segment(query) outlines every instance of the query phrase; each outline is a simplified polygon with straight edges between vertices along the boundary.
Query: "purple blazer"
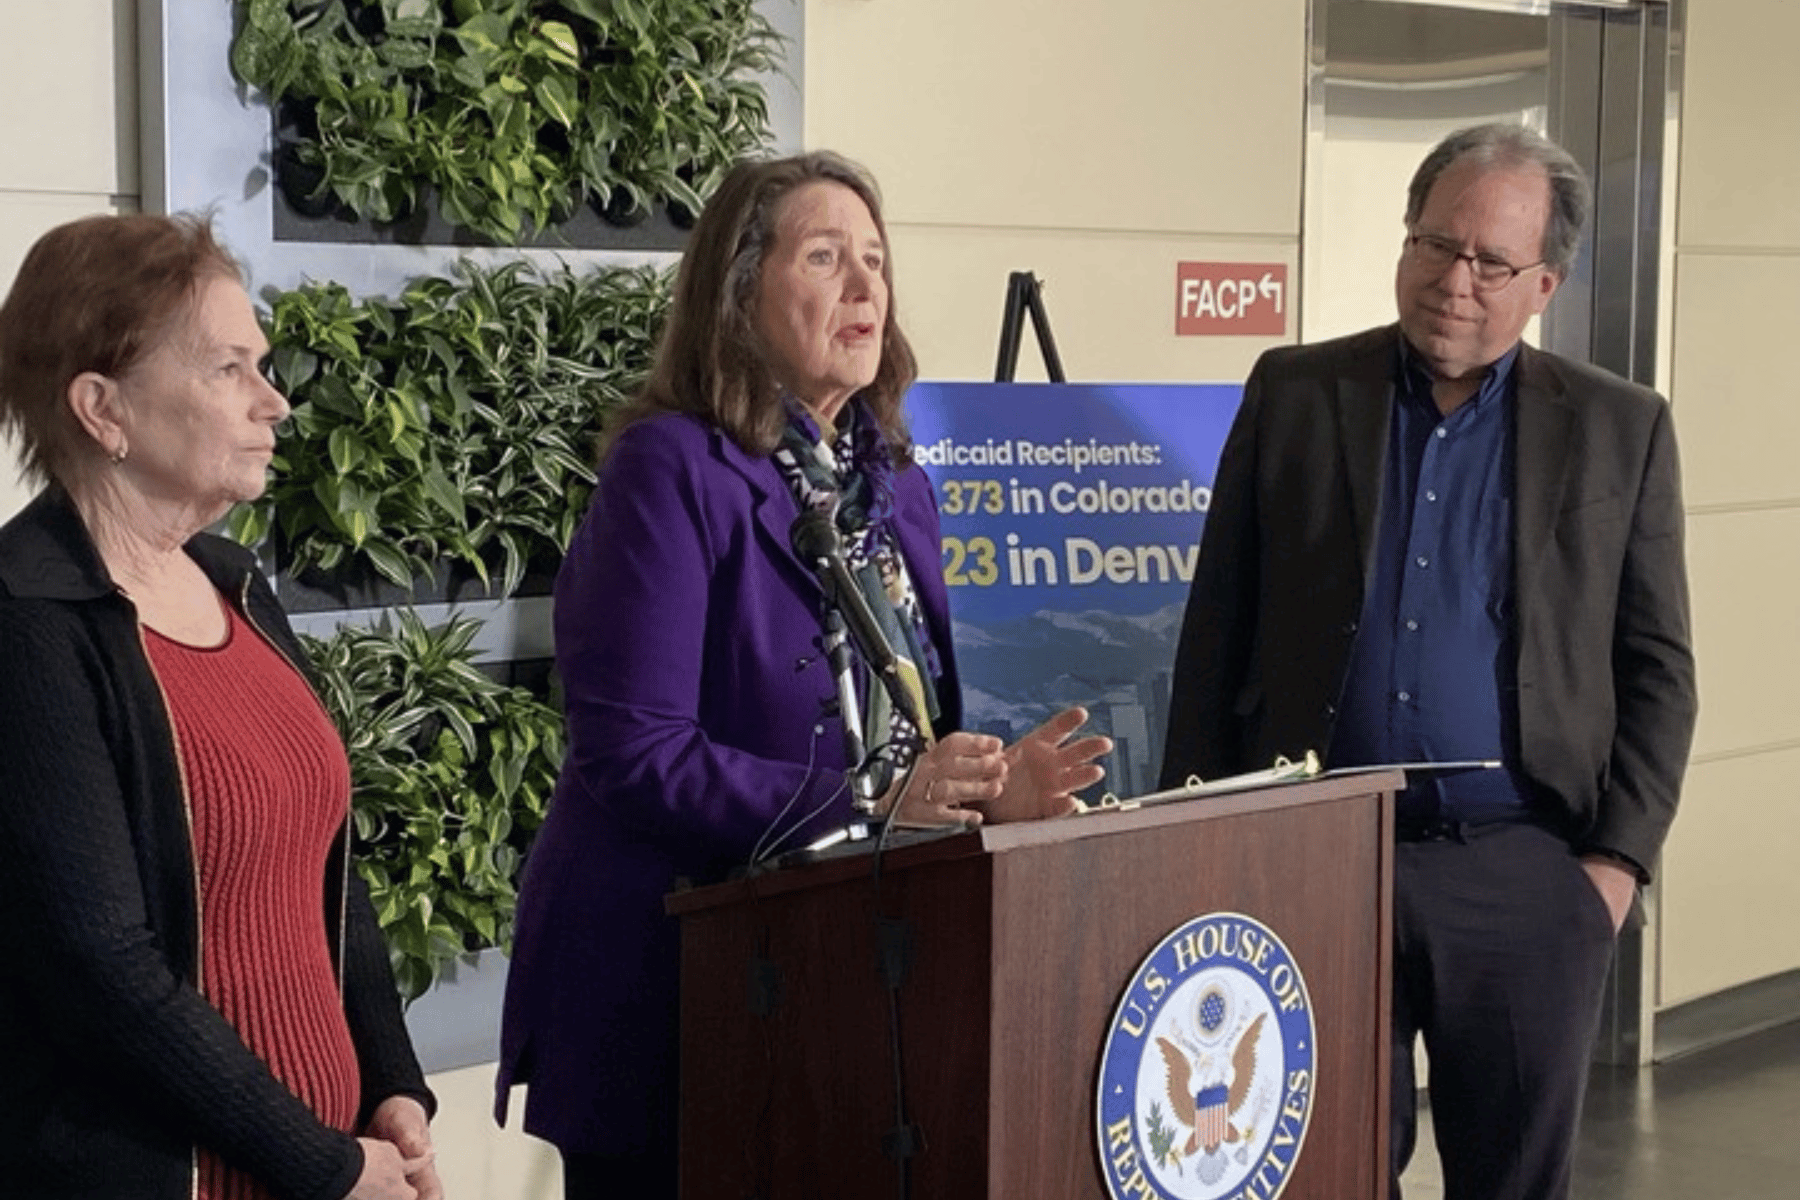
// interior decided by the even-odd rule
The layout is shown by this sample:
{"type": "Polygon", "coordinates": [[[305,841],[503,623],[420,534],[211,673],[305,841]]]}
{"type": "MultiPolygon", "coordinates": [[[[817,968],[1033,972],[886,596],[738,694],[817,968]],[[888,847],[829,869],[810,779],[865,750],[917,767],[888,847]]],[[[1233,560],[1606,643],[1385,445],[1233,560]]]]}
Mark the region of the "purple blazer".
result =
{"type": "MultiPolygon", "coordinates": [[[[746,454],[722,432],[684,415],[643,420],[622,435],[602,467],[597,492],[557,577],[554,600],[555,655],[565,693],[569,751],[548,816],[525,865],[505,1001],[496,1111],[504,1122],[510,1085],[528,1083],[525,1129],[571,1153],[619,1155],[657,1151],[673,1144],[677,1101],[678,925],[663,913],[663,897],[682,879],[711,882],[745,861],[771,824],[801,826],[783,847],[798,846],[849,818],[841,721],[825,714],[836,693],[818,646],[822,589],[788,544],[798,505],[772,461],[746,454]]],[[[935,504],[925,472],[914,465],[895,476],[895,520],[901,549],[945,670],[939,691],[946,729],[961,720],[935,504]]]]}

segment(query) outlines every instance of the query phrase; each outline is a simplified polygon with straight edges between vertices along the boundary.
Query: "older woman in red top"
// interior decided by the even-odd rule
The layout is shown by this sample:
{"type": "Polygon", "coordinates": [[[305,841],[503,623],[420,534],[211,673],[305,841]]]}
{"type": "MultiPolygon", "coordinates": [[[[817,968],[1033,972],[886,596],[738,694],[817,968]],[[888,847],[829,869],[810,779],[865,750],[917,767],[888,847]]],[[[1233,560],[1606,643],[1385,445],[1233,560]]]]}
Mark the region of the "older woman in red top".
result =
{"type": "Polygon", "coordinates": [[[14,436],[27,474],[47,486],[0,534],[0,908],[11,950],[0,970],[0,1180],[17,1196],[229,1200],[430,1200],[440,1195],[427,1126],[432,1103],[404,1029],[381,935],[348,858],[346,754],[306,677],[301,651],[249,552],[202,532],[234,504],[261,494],[285,401],[259,370],[269,348],[232,261],[201,221],[134,216],[89,218],[52,230],[28,253],[0,315],[0,428],[14,436]]]}

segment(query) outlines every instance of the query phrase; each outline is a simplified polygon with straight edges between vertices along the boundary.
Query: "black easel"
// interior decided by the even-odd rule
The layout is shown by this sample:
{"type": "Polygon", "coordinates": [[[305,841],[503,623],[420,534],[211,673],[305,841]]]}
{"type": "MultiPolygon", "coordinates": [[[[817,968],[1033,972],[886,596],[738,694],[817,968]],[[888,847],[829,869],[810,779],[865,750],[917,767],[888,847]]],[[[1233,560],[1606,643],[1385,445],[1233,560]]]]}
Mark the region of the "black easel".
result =
{"type": "Polygon", "coordinates": [[[1012,382],[1015,377],[1025,316],[1029,314],[1050,382],[1067,383],[1043,302],[1040,282],[1032,272],[1015,272],[1009,275],[994,382],[1012,382]]]}

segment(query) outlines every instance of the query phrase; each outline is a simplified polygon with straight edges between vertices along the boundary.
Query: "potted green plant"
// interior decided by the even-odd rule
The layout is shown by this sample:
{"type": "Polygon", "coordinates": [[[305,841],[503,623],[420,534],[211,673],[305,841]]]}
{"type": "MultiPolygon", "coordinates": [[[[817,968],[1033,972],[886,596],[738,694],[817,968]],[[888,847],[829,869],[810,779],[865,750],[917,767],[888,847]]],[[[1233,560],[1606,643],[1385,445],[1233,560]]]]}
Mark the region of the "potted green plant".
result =
{"type": "Polygon", "coordinates": [[[370,887],[375,909],[387,936],[399,989],[408,1001],[426,991],[449,963],[487,948],[510,946],[518,866],[548,804],[564,751],[561,713],[523,688],[502,684],[479,669],[469,648],[480,623],[464,616],[430,628],[413,611],[399,608],[373,626],[345,626],[328,639],[305,638],[325,701],[348,749],[355,786],[352,811],[359,871],[370,887]]]}
{"type": "Polygon", "coordinates": [[[510,244],[535,236],[570,215],[583,194],[619,219],[664,202],[691,214],[731,161],[764,148],[769,140],[767,105],[756,76],[776,66],[781,40],[749,0],[272,0],[237,0],[240,19],[231,52],[236,77],[270,98],[279,134],[274,166],[283,193],[298,211],[324,215],[336,208],[371,222],[397,222],[434,195],[446,219],[493,241],[510,244]]]}
{"type": "Polygon", "coordinates": [[[397,300],[352,298],[340,284],[316,283],[271,295],[268,323],[275,383],[290,397],[294,415],[279,434],[273,482],[262,500],[233,513],[231,532],[250,545],[272,537],[287,592],[297,583],[341,592],[348,607],[352,591],[381,579],[410,594],[419,581],[443,577],[445,563],[460,563],[481,586],[511,596],[532,564],[555,564],[583,513],[591,487],[593,446],[605,414],[624,400],[646,373],[667,304],[669,274],[651,267],[537,271],[519,260],[488,269],[463,261],[450,276],[415,279],[397,300]]]}

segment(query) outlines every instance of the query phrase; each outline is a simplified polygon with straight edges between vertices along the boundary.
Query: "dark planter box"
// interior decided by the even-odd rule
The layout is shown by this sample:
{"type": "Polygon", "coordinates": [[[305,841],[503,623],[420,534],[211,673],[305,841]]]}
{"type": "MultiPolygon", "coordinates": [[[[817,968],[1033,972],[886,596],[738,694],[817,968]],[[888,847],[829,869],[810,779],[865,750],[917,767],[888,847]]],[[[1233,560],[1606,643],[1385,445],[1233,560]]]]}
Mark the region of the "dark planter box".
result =
{"type": "MultiPolygon", "coordinates": [[[[307,200],[309,185],[297,188],[292,200],[284,187],[274,188],[273,213],[274,241],[281,242],[477,247],[502,245],[480,234],[451,222],[442,215],[435,192],[428,188],[408,215],[395,222],[374,222],[346,215],[329,195],[307,200]]],[[[691,221],[683,209],[673,213],[662,204],[628,224],[611,222],[595,204],[580,204],[563,223],[525,235],[518,246],[551,249],[678,252],[684,248],[691,221]]]]}
{"type": "MultiPolygon", "coordinates": [[[[376,573],[360,560],[353,560],[330,573],[311,569],[295,574],[283,569],[277,573],[275,586],[278,598],[289,613],[418,606],[431,604],[494,602],[505,598],[497,590],[491,591],[467,564],[452,559],[439,563],[430,576],[416,579],[411,589],[401,587],[376,573]]],[[[551,592],[560,559],[545,555],[529,563],[517,589],[510,596],[514,599],[548,596],[551,592]]],[[[490,578],[499,583],[498,563],[490,564],[490,578]]]]}

